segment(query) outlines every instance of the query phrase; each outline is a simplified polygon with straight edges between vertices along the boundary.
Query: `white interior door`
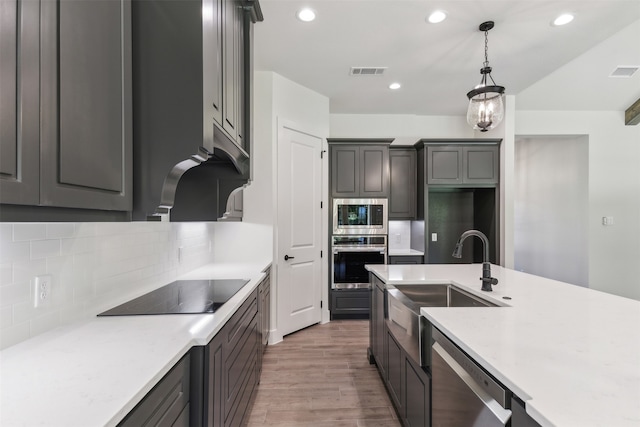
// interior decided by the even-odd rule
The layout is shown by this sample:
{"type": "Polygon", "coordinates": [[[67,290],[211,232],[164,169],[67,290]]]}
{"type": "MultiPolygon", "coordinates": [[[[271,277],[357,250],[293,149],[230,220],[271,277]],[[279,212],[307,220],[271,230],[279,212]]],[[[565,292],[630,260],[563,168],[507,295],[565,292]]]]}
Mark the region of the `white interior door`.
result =
{"type": "Polygon", "coordinates": [[[279,326],[283,336],[321,321],[321,289],[322,212],[321,207],[322,163],[321,155],[322,139],[297,130],[291,126],[280,124],[278,130],[278,163],[277,172],[278,206],[277,212],[278,235],[278,296],[279,326]]]}

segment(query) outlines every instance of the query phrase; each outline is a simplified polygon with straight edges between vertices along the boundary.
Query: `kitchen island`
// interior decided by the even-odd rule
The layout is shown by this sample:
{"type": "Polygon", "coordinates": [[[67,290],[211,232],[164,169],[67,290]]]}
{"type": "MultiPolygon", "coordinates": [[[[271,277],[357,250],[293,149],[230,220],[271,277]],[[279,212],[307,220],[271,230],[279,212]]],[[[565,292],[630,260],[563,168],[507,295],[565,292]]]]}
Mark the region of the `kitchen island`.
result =
{"type": "Polygon", "coordinates": [[[256,289],[264,278],[270,262],[259,264],[210,264],[183,275],[178,279],[219,279],[242,278],[250,281],[213,314],[147,315],[112,317],[97,317],[90,320],[58,328],[8,348],[0,352],[0,426],[116,426],[194,346],[205,346],[212,340],[256,289]]]}
{"type": "Polygon", "coordinates": [[[543,426],[619,426],[640,426],[640,302],[492,265],[492,273],[499,281],[492,292],[482,292],[479,278],[482,272],[481,264],[450,265],[368,265],[368,270],[390,287],[400,284],[428,285],[433,284],[453,284],[472,294],[494,303],[500,307],[448,308],[421,308],[421,314],[494,377],[523,401],[529,416],[543,426]]]}

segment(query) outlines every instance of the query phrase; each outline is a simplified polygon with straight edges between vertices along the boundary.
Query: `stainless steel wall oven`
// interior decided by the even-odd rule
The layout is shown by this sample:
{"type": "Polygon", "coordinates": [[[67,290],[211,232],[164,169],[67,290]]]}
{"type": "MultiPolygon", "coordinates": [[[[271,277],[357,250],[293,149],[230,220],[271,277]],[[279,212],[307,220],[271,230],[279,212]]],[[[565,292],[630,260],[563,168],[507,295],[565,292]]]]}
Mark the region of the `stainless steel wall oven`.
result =
{"type": "Polygon", "coordinates": [[[366,264],[387,264],[387,235],[379,235],[375,236],[371,235],[357,236],[352,236],[333,236],[332,241],[332,280],[331,285],[332,289],[365,289],[369,288],[369,278],[368,273],[363,266],[366,264]]]}

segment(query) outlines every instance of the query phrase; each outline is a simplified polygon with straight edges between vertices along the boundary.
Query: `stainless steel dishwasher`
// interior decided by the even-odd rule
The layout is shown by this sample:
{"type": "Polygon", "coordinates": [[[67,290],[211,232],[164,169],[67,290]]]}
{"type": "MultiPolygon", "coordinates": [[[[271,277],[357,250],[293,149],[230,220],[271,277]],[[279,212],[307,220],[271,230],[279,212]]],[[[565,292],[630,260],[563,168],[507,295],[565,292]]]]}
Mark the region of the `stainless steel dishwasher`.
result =
{"type": "Polygon", "coordinates": [[[511,411],[509,407],[511,392],[502,386],[438,330],[434,328],[433,333],[434,343],[432,349],[431,367],[432,371],[432,427],[482,427],[507,426],[511,417],[511,411]]]}

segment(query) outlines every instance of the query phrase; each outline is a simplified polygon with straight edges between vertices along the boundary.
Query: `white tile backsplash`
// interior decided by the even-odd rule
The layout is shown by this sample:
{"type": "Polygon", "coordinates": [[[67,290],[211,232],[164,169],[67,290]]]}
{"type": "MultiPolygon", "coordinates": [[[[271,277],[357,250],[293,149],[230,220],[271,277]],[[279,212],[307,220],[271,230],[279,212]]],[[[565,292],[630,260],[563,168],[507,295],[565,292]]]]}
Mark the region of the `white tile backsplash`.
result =
{"type": "Polygon", "coordinates": [[[0,348],[4,348],[66,323],[90,318],[107,309],[172,281],[182,274],[213,261],[209,243],[213,239],[215,223],[126,222],[122,223],[1,223],[0,229],[0,348]],[[33,308],[32,279],[41,274],[51,274],[53,278],[51,305],[47,307],[33,308]],[[182,261],[178,262],[178,250],[182,246],[182,261]]]}
{"type": "Polygon", "coordinates": [[[411,241],[411,221],[388,221],[388,250],[406,250],[410,249],[411,241]]]}

